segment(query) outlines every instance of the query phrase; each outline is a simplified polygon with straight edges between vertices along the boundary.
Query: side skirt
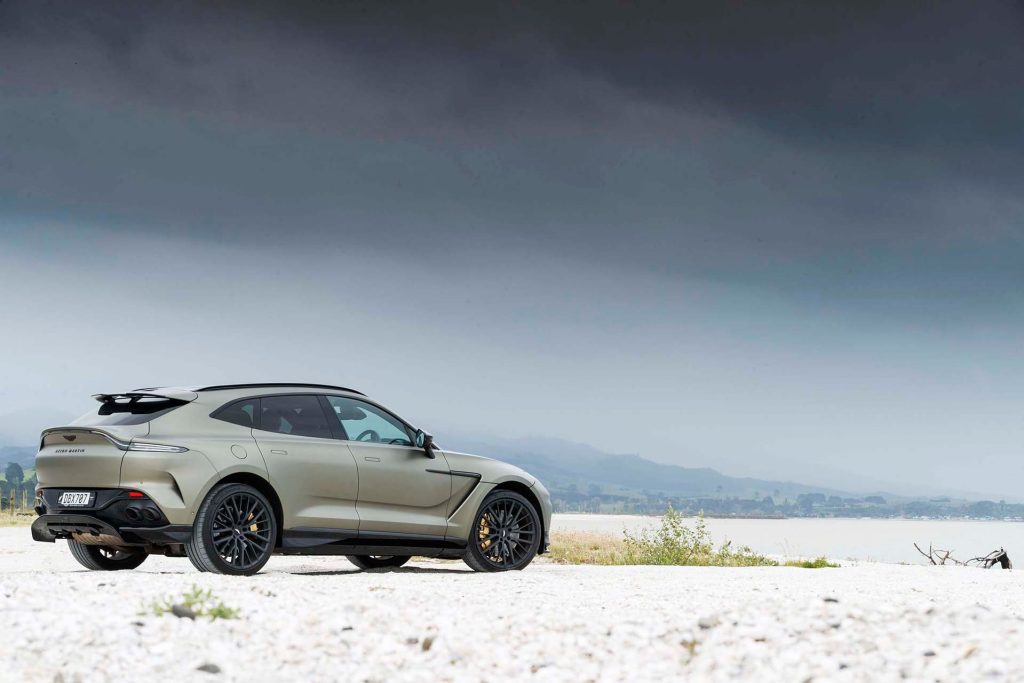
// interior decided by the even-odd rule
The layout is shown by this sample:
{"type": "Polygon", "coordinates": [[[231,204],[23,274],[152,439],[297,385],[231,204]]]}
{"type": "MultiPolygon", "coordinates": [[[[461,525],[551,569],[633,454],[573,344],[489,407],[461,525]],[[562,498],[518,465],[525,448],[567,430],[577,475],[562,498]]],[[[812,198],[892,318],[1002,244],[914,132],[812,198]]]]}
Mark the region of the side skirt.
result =
{"type": "Polygon", "coordinates": [[[409,555],[431,557],[445,557],[455,559],[462,557],[467,545],[465,541],[442,536],[377,532],[360,532],[356,530],[309,528],[301,527],[282,531],[282,544],[274,551],[279,554],[292,555],[409,555]]]}

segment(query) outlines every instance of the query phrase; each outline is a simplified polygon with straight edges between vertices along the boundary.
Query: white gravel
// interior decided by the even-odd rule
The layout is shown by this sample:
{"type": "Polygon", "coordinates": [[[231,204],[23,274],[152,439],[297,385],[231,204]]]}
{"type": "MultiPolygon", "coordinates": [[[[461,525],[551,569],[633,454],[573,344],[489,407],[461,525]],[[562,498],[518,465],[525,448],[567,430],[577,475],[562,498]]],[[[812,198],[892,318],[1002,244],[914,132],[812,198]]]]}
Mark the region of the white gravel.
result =
{"type": "Polygon", "coordinates": [[[63,542],[52,545],[31,542],[28,528],[0,528],[0,676],[1,680],[80,681],[172,680],[177,681],[584,681],[739,680],[755,681],[1024,680],[1024,587],[1019,573],[1009,571],[869,564],[828,570],[561,566],[538,562],[523,572],[493,575],[473,574],[460,563],[423,562],[391,573],[357,573],[344,558],[276,558],[255,578],[235,578],[198,574],[185,559],[152,558],[133,572],[87,572],[74,563],[63,542]],[[240,619],[214,622],[137,614],[152,599],[186,592],[194,583],[211,590],[228,605],[241,609],[240,619]],[[198,671],[203,664],[215,664],[220,673],[198,671]]]}

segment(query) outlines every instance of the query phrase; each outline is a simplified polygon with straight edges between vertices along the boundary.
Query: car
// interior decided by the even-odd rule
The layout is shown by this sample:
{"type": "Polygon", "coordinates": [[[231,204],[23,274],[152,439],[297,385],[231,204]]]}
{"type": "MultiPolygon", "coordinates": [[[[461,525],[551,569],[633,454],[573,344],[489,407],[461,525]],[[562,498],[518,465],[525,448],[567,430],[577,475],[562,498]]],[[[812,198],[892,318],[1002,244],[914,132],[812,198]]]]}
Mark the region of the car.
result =
{"type": "Polygon", "coordinates": [[[412,556],[462,559],[475,571],[521,570],[548,547],[551,512],[550,494],[535,477],[505,462],[439,448],[431,436],[360,392],[336,385],[272,383],[138,389],[130,392],[94,395],[99,407],[67,426],[43,430],[36,460],[37,491],[32,539],[47,543],[66,538],[73,558],[90,570],[116,570],[137,568],[151,554],[188,558],[198,571],[249,576],[261,570],[272,555],[343,555],[361,569],[402,567],[412,556]]]}

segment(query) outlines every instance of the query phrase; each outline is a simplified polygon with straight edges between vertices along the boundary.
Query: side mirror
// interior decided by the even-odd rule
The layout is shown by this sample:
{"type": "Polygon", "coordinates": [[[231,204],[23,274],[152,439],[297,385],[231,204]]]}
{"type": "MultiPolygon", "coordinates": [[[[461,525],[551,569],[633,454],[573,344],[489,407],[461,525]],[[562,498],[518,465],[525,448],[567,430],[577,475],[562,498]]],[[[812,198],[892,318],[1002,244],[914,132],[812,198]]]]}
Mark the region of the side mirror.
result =
{"type": "Polygon", "coordinates": [[[433,445],[433,436],[430,434],[425,432],[421,429],[417,429],[415,436],[415,446],[424,450],[426,457],[433,459],[435,456],[432,449],[433,445]]]}

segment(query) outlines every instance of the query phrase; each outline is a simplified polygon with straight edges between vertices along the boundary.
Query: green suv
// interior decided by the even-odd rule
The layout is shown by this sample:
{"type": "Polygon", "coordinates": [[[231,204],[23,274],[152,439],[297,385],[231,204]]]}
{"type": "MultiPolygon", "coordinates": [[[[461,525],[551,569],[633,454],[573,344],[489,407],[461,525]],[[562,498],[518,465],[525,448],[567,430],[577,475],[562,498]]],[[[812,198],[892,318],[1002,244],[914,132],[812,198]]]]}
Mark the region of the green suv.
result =
{"type": "Polygon", "coordinates": [[[188,557],[199,571],[241,575],[256,574],[273,554],[344,555],[360,568],[399,567],[413,556],[461,558],[476,571],[520,570],[546,549],[552,511],[548,492],[533,476],[511,465],[479,456],[441,450],[430,436],[359,392],[336,386],[309,384],[247,384],[183,388],[147,388],[120,394],[97,394],[98,408],[68,426],[44,430],[36,460],[38,487],[32,537],[45,543],[65,538],[74,557],[85,567],[102,571],[139,567],[149,554],[188,557]]]}

